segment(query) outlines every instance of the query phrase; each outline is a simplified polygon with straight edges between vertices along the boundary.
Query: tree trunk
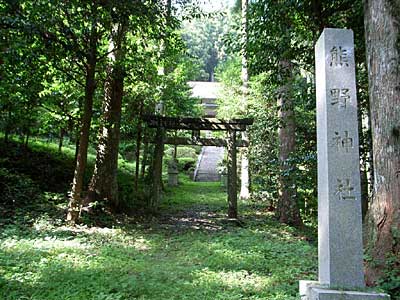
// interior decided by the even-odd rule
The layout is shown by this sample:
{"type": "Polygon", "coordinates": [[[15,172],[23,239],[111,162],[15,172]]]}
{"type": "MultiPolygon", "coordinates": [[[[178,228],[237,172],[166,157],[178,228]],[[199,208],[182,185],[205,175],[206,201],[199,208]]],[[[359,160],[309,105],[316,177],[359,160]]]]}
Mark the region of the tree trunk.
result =
{"type": "Polygon", "coordinates": [[[64,128],[60,128],[60,134],[59,139],[58,152],[60,152],[61,154],[62,150],[64,137],[65,132],[64,128]]]}
{"type": "Polygon", "coordinates": [[[365,4],[365,21],[367,60],[369,72],[369,88],[373,144],[374,184],[374,195],[367,216],[366,238],[367,250],[371,259],[368,263],[366,272],[367,284],[375,284],[384,274],[385,270],[396,270],[396,265],[400,260],[400,179],[400,33],[400,1],[378,0],[367,0],[365,4]]]}
{"type": "Polygon", "coordinates": [[[146,138],[144,143],[143,150],[143,154],[141,166],[141,174],[140,176],[142,180],[144,179],[146,170],[147,162],[148,158],[149,146],[148,140],[147,142],[146,138]]]}
{"type": "Polygon", "coordinates": [[[4,140],[6,144],[9,142],[9,132],[7,128],[5,130],[4,140]]]}
{"type": "Polygon", "coordinates": [[[228,157],[228,218],[238,218],[237,203],[237,171],[236,138],[236,131],[228,131],[228,139],[227,143],[228,157]]]}
{"type": "Polygon", "coordinates": [[[75,129],[76,132],[74,132],[75,140],[75,148],[74,161],[75,167],[77,162],[79,151],[80,134],[79,130],[77,130],[75,129]]]}
{"type": "Polygon", "coordinates": [[[152,177],[153,181],[151,200],[150,207],[154,212],[161,201],[162,193],[162,170],[163,162],[164,146],[165,130],[162,128],[157,128],[155,140],[156,143],[154,149],[154,156],[152,169],[153,175],[152,177]]]}
{"type": "Polygon", "coordinates": [[[116,211],[119,209],[117,174],[118,168],[118,155],[120,132],[121,113],[123,92],[124,71],[121,63],[125,53],[122,44],[126,34],[126,28],[121,28],[122,24],[116,24],[113,28],[110,43],[110,53],[109,57],[111,62],[107,65],[103,106],[103,112],[98,141],[95,167],[89,187],[87,202],[89,203],[98,200],[107,200],[110,207],[116,211]]]}
{"type": "Polygon", "coordinates": [[[313,12],[314,19],[315,25],[316,25],[318,29],[317,36],[319,36],[322,32],[325,26],[325,21],[323,15],[323,10],[322,1],[320,0],[312,0],[311,3],[312,8],[313,12]]]}
{"type": "MultiPolygon", "coordinates": [[[[241,69],[242,89],[242,93],[244,110],[244,114],[247,115],[248,82],[249,80],[248,69],[247,48],[246,50],[247,42],[247,20],[248,4],[248,0],[242,0],[242,64],[241,69]]],[[[241,180],[240,199],[248,199],[250,196],[249,187],[250,183],[249,168],[248,149],[242,147],[241,152],[241,180]]],[[[248,136],[247,132],[242,132],[242,140],[248,141],[248,136]]]]}
{"type": "MultiPolygon", "coordinates": [[[[177,161],[177,156],[178,152],[177,154],[178,149],[178,145],[175,144],[174,147],[173,156],[173,160],[176,161],[177,161]]],[[[174,134],[175,138],[178,137],[178,131],[176,130],[175,129],[174,134]]]]}
{"type": "Polygon", "coordinates": [[[140,171],[140,152],[142,140],[142,122],[140,121],[141,117],[142,117],[144,104],[142,99],[140,103],[139,112],[139,121],[137,127],[136,147],[135,154],[135,180],[134,185],[136,193],[138,192],[139,173],[140,171]]]}
{"type": "Polygon", "coordinates": [[[366,117],[362,111],[363,110],[358,110],[358,130],[359,134],[360,156],[360,173],[361,195],[362,219],[364,223],[366,213],[368,209],[369,198],[368,181],[368,163],[367,158],[368,156],[366,152],[360,150],[368,149],[369,144],[368,142],[367,129],[368,128],[364,129],[363,122],[364,118],[366,117]]]}
{"type": "Polygon", "coordinates": [[[280,222],[296,226],[301,226],[302,222],[297,202],[297,193],[296,180],[294,176],[295,164],[292,159],[292,156],[295,150],[295,131],[296,129],[293,103],[291,96],[292,65],[289,61],[282,61],[281,64],[283,77],[285,81],[280,89],[277,102],[279,109],[278,116],[280,120],[280,126],[278,130],[279,148],[280,175],[279,180],[279,197],[277,205],[277,216],[280,222]]]}
{"type": "Polygon", "coordinates": [[[26,150],[28,147],[30,135],[30,130],[28,129],[26,130],[25,141],[24,146],[26,150]]]}
{"type": "Polygon", "coordinates": [[[6,145],[9,141],[10,129],[9,123],[10,125],[11,117],[11,112],[9,109],[8,114],[8,119],[6,123],[5,130],[5,134],[4,138],[6,145]]]}
{"type": "Polygon", "coordinates": [[[76,140],[76,161],[73,181],[69,201],[67,219],[70,223],[74,223],[78,220],[82,203],[81,197],[82,195],[84,175],[87,163],[87,156],[93,107],[93,100],[96,87],[95,75],[97,59],[97,34],[93,25],[92,29],[93,31],[90,43],[90,51],[88,55],[87,62],[85,84],[85,88],[84,109],[81,123],[81,127],[79,136],[76,140]]]}

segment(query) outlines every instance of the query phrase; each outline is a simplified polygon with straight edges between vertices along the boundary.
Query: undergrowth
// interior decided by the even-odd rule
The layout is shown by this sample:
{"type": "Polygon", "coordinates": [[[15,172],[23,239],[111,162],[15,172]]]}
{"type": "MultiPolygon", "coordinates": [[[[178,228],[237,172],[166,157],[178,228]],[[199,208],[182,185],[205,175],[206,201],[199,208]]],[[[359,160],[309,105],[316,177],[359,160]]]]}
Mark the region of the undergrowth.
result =
{"type": "Polygon", "coordinates": [[[265,212],[258,212],[245,203],[241,207],[242,221],[240,225],[225,222],[226,196],[217,184],[192,183],[182,177],[181,186],[168,191],[163,204],[163,213],[146,221],[127,218],[104,228],[83,226],[71,228],[54,221],[54,217],[44,214],[26,224],[22,219],[16,224],[7,224],[0,233],[0,298],[5,300],[28,299],[42,300],[51,299],[244,299],[260,299],[283,300],[298,299],[297,287],[299,279],[312,279],[316,273],[316,245],[294,229],[277,223],[265,212]],[[204,226],[208,222],[211,226],[204,226]]]}
{"type": "MultiPolygon", "coordinates": [[[[1,150],[0,175],[2,186],[13,187],[7,191],[21,202],[0,206],[0,300],[85,300],[152,299],[156,300],[173,299],[249,299],[290,300],[299,299],[298,284],[299,279],[316,279],[317,269],[317,253],[315,228],[302,232],[276,222],[270,212],[255,202],[241,202],[239,206],[240,222],[230,222],[226,217],[226,194],[218,183],[196,183],[181,175],[179,187],[166,188],[159,214],[148,216],[110,216],[98,226],[83,225],[72,227],[65,226],[66,193],[71,169],[71,155],[47,151],[45,145],[37,144],[26,153],[27,159],[15,149],[1,150]],[[36,169],[49,170],[53,169],[61,174],[44,175],[36,169]],[[47,166],[40,159],[50,162],[47,166]]],[[[120,175],[128,187],[132,185],[131,164],[120,165],[120,175]]]]}

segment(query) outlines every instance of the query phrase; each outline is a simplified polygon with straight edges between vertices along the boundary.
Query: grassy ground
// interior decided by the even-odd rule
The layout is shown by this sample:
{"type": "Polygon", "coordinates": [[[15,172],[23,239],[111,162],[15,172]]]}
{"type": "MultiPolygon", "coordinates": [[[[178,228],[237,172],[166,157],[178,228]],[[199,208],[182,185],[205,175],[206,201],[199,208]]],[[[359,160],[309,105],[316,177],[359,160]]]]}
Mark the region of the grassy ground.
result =
{"type": "MultiPolygon", "coordinates": [[[[216,183],[194,183],[183,177],[180,187],[167,189],[159,214],[152,217],[119,217],[98,222],[102,227],[79,226],[73,228],[65,225],[66,196],[73,173],[73,150],[66,148],[64,154],[59,154],[54,145],[36,141],[27,151],[15,145],[0,145],[0,182],[0,187],[10,190],[0,191],[20,200],[14,203],[10,197],[0,202],[0,300],[95,299],[272,299],[298,299],[297,286],[298,279],[315,279],[317,262],[315,238],[309,238],[291,228],[275,222],[269,213],[250,203],[240,203],[241,222],[233,222],[226,219],[226,194],[216,183]]],[[[123,162],[120,166],[122,179],[131,186],[133,165],[123,162]]],[[[94,157],[90,156],[90,169],[94,157]]]]}
{"type": "Polygon", "coordinates": [[[240,223],[231,223],[225,219],[226,197],[218,185],[210,183],[193,183],[184,179],[180,187],[168,190],[164,199],[162,213],[156,217],[143,220],[125,218],[109,227],[66,227],[61,220],[63,204],[58,204],[59,216],[46,213],[49,207],[44,208],[41,214],[31,218],[22,211],[14,217],[15,222],[8,222],[0,232],[0,299],[35,299],[39,300],[52,299],[230,299],[298,299],[297,284],[298,279],[314,278],[316,271],[316,246],[293,229],[274,222],[267,213],[260,212],[249,204],[241,204],[242,219],[240,223]]]}

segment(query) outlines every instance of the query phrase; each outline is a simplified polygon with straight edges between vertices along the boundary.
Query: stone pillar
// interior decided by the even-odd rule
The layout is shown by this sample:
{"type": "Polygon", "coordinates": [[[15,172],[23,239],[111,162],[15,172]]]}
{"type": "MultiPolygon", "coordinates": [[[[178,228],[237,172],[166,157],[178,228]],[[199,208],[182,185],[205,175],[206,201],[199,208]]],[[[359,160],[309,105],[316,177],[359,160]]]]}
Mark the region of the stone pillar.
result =
{"type": "Polygon", "coordinates": [[[325,28],[315,47],[316,61],[317,128],[318,176],[318,230],[319,282],[300,282],[300,293],[303,299],[387,299],[385,295],[381,294],[357,292],[345,292],[352,289],[360,290],[364,288],[361,201],[358,129],[353,32],[350,30],[325,28]]]}
{"type": "Polygon", "coordinates": [[[227,142],[228,154],[228,218],[237,218],[238,214],[237,213],[237,162],[236,139],[236,131],[232,130],[228,130],[228,135],[229,137],[227,142]]]}
{"type": "Polygon", "coordinates": [[[177,162],[175,159],[173,159],[169,162],[168,167],[168,185],[171,186],[178,186],[178,174],[179,174],[177,162]]]}
{"type": "Polygon", "coordinates": [[[221,172],[221,177],[220,179],[221,185],[224,190],[226,190],[226,189],[228,185],[228,176],[227,172],[224,167],[224,169],[221,172]]]}

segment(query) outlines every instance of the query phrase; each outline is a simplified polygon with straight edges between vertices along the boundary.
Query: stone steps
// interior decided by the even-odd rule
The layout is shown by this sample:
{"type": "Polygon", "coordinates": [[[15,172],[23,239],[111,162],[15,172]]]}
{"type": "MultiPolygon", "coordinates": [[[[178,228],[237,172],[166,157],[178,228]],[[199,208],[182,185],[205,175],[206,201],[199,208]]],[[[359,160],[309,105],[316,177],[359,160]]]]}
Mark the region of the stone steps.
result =
{"type": "Polygon", "coordinates": [[[223,158],[224,152],[224,148],[222,147],[208,146],[203,147],[201,160],[196,171],[195,181],[204,182],[216,182],[220,180],[220,176],[217,171],[218,164],[223,158]]]}

